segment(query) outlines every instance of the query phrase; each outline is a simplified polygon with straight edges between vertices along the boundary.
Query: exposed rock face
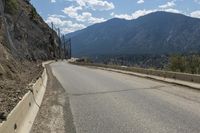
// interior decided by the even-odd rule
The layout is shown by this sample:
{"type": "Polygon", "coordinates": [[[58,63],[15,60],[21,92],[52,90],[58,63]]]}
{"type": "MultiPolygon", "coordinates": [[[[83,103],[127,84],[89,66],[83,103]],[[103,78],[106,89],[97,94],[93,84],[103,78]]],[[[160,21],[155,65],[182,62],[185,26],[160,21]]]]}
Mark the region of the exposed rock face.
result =
{"type": "Polygon", "coordinates": [[[33,6],[26,0],[0,0],[0,114],[8,114],[15,106],[18,102],[28,90],[26,88],[28,84],[35,81],[40,75],[43,70],[41,66],[41,61],[52,59],[54,58],[52,53],[55,49],[55,53],[58,53],[58,46],[51,44],[50,35],[53,34],[55,40],[59,40],[55,33],[49,27],[37,13],[33,6]]]}
{"type": "MultiPolygon", "coordinates": [[[[11,11],[10,10],[6,8],[4,16],[5,20],[3,23],[4,25],[4,42],[5,46],[9,49],[12,54],[23,59],[27,59],[32,60],[42,59],[42,60],[51,58],[50,51],[51,47],[49,38],[52,31],[49,27],[37,13],[34,7],[28,2],[24,0],[17,0],[17,10],[15,10],[12,14],[7,11],[7,10],[11,11]],[[6,27],[5,25],[6,22],[6,27]]],[[[14,0],[6,0],[9,1],[16,1],[14,0]]],[[[8,7],[11,8],[13,7],[8,7]]]]}

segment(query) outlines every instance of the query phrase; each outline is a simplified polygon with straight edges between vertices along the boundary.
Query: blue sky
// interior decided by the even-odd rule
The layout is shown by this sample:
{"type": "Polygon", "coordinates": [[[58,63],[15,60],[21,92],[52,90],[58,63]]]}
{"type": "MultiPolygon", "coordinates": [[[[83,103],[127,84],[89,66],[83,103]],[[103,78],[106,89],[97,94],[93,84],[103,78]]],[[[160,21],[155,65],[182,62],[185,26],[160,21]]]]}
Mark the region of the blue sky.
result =
{"type": "Polygon", "coordinates": [[[52,22],[61,29],[62,33],[68,33],[85,28],[86,27],[93,24],[102,22],[115,17],[119,18],[128,19],[126,20],[134,19],[152,12],[159,11],[165,11],[169,12],[185,14],[185,15],[193,17],[200,18],[200,0],[31,0],[31,2],[36,8],[39,13],[48,24],[52,22]]]}

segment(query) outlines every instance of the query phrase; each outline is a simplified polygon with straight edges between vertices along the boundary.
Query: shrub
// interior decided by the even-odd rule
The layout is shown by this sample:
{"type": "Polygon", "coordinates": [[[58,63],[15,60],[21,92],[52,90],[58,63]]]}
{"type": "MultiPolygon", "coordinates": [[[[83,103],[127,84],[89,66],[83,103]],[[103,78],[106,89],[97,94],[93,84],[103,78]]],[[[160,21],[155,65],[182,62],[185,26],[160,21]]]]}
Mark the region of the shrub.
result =
{"type": "Polygon", "coordinates": [[[184,72],[185,70],[185,62],[186,64],[185,58],[180,55],[175,55],[171,56],[169,60],[170,64],[171,65],[169,65],[171,70],[173,71],[184,72]]]}
{"type": "Polygon", "coordinates": [[[169,62],[169,66],[170,70],[180,72],[184,72],[194,74],[200,74],[200,55],[195,54],[193,55],[174,55],[170,57],[169,62]]]}
{"type": "Polygon", "coordinates": [[[30,19],[33,20],[36,18],[37,14],[37,12],[35,8],[32,8],[31,12],[30,13],[30,19]]]}
{"type": "Polygon", "coordinates": [[[6,0],[5,3],[5,12],[11,14],[16,14],[19,6],[17,0],[6,0]]]}

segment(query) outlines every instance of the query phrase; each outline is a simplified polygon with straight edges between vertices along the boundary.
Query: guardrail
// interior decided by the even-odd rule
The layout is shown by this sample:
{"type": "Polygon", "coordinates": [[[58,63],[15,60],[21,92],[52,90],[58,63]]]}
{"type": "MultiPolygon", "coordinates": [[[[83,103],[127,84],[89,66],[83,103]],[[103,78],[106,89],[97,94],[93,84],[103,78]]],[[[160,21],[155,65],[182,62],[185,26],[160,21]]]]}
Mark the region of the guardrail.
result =
{"type": "Polygon", "coordinates": [[[100,67],[109,68],[120,70],[129,71],[143,74],[157,76],[165,78],[170,78],[170,79],[186,81],[196,83],[200,83],[200,75],[184,73],[174,72],[169,71],[155,70],[151,69],[147,69],[132,67],[125,67],[110,65],[99,64],[87,63],[71,62],[70,63],[79,65],[92,66],[100,67]]]}
{"type": "MultiPolygon", "coordinates": [[[[44,70],[41,76],[36,82],[30,90],[16,106],[7,117],[7,120],[0,124],[0,133],[29,133],[40,107],[44,95],[46,90],[47,80],[47,75],[46,68],[44,68],[44,70]]],[[[46,64],[50,63],[48,62],[46,63],[44,63],[43,66],[46,64]]]]}

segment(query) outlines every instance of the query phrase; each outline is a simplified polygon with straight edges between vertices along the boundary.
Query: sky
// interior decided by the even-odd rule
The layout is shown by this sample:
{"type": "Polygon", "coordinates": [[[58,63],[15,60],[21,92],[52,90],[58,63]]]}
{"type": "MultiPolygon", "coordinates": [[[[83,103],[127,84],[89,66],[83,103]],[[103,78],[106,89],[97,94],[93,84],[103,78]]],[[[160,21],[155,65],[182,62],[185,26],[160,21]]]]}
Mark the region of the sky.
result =
{"type": "Polygon", "coordinates": [[[134,19],[147,14],[158,11],[163,11],[183,14],[191,17],[200,18],[200,0],[31,0],[31,2],[34,6],[40,15],[42,16],[46,23],[50,24],[52,22],[61,29],[62,34],[66,34],[78,30],[85,28],[96,23],[100,23],[113,18],[120,18],[129,20],[134,19]]]}

